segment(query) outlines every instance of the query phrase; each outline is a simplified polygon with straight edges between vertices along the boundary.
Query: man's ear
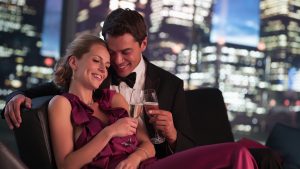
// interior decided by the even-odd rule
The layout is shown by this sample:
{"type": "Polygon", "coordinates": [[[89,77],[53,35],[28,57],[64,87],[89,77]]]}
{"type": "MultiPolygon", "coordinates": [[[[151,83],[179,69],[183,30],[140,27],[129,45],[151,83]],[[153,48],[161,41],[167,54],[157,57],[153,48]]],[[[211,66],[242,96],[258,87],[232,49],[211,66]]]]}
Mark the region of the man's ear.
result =
{"type": "Polygon", "coordinates": [[[146,49],[148,41],[147,35],[142,42],[141,44],[141,48],[142,52],[146,49]]]}
{"type": "Polygon", "coordinates": [[[76,70],[78,65],[77,58],[76,57],[72,55],[73,56],[70,56],[68,60],[69,64],[72,69],[72,70],[76,70]]]}

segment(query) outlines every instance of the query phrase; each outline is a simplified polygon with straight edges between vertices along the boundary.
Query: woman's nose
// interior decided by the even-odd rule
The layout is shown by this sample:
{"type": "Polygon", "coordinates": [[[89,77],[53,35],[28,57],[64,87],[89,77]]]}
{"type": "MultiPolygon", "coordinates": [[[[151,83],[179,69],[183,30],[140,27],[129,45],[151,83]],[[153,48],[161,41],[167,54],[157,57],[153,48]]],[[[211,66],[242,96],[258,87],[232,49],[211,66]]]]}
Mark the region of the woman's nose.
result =
{"type": "Polygon", "coordinates": [[[101,72],[105,71],[106,69],[105,65],[102,60],[101,60],[99,64],[98,70],[101,72]]]}

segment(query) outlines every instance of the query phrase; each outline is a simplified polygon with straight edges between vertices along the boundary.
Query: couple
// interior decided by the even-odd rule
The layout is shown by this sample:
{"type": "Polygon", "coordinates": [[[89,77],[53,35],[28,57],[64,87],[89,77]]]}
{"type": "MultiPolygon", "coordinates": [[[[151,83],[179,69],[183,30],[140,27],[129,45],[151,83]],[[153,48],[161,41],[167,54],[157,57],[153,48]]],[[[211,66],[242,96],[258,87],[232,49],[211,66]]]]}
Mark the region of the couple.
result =
{"type": "MultiPolygon", "coordinates": [[[[57,85],[67,90],[67,92],[53,97],[50,102],[48,107],[49,125],[54,155],[58,168],[89,168],[118,169],[134,169],[181,168],[183,165],[190,169],[196,169],[201,168],[205,169],[218,168],[256,168],[256,163],[248,151],[237,144],[230,143],[196,148],[181,152],[160,160],[156,160],[155,155],[155,149],[149,138],[147,131],[144,125],[136,119],[128,117],[128,104],[121,94],[116,93],[114,90],[104,89],[100,93],[98,98],[93,97],[93,91],[98,88],[107,76],[110,65],[110,56],[104,42],[98,37],[91,35],[81,35],[72,42],[67,50],[66,54],[57,65],[55,70],[54,81],[57,85]]],[[[163,118],[155,122],[159,130],[164,124],[163,118]]],[[[150,118],[160,118],[154,116],[150,118]]]]}
{"type": "Polygon", "coordinates": [[[58,166],[76,163],[79,167],[87,166],[100,163],[104,165],[117,166],[122,169],[131,166],[135,169],[143,160],[141,167],[145,166],[155,168],[175,168],[181,166],[176,162],[188,161],[192,167],[200,168],[237,168],[241,167],[246,168],[256,166],[248,152],[235,144],[223,144],[192,149],[169,156],[174,152],[178,152],[194,146],[188,117],[185,113],[185,101],[182,80],[148,62],[142,55],[147,45],[147,29],[143,18],[138,12],[127,9],[117,9],[109,14],[105,20],[102,32],[108,46],[109,55],[103,42],[98,38],[85,35],[74,40],[67,50],[67,54],[59,63],[56,69],[56,78],[59,76],[60,65],[65,63],[66,75],[61,79],[63,83],[56,79],[56,84],[63,84],[64,89],[56,87],[55,83],[50,83],[31,89],[14,93],[5,108],[5,118],[10,128],[19,127],[21,123],[20,110],[20,105],[24,103],[30,108],[30,98],[46,95],[61,94],[65,91],[64,95],[54,97],[49,107],[50,123],[60,123],[64,125],[70,125],[67,134],[63,134],[61,130],[55,130],[55,125],[51,127],[53,138],[57,139],[68,136],[69,140],[76,142],[69,142],[69,149],[62,149],[56,144],[57,140],[53,140],[53,146],[58,166]],[[161,109],[153,112],[157,118],[151,119],[145,119],[143,124],[127,117],[126,113],[128,108],[127,104],[120,95],[108,90],[97,89],[101,83],[102,88],[109,87],[119,92],[120,86],[125,86],[125,90],[132,88],[153,88],[157,91],[159,104],[161,109]],[[154,132],[152,124],[165,135],[166,141],[162,144],[153,146],[149,141],[148,133],[151,137],[154,132]],[[132,84],[118,83],[116,74],[122,77],[126,77],[133,72],[136,72],[136,83],[132,84]],[[83,126],[78,124],[88,122],[96,126],[95,132],[87,133],[86,128],[91,126],[83,126]],[[134,144],[129,147],[120,147],[120,141],[132,138],[134,144]],[[60,115],[69,115],[69,120],[65,121],[57,115],[61,106],[55,105],[65,103],[60,115]],[[80,155],[80,164],[77,164],[77,159],[68,164],[67,159],[76,157],[80,155]],[[107,68],[111,64],[107,80],[103,81],[107,75],[107,68]],[[112,162],[109,157],[120,154],[112,162]],[[95,43],[90,42],[89,37],[97,39],[95,43]],[[81,154],[84,149],[89,154],[85,154],[83,159],[81,154]],[[164,158],[157,161],[153,158],[154,154],[159,158],[164,158]],[[55,117],[51,116],[55,110],[55,117]],[[81,111],[75,110],[78,106],[81,111]],[[110,81],[115,82],[111,86],[110,81]],[[108,157],[108,161],[103,157],[108,157]],[[94,93],[91,92],[96,89],[94,93]]]}

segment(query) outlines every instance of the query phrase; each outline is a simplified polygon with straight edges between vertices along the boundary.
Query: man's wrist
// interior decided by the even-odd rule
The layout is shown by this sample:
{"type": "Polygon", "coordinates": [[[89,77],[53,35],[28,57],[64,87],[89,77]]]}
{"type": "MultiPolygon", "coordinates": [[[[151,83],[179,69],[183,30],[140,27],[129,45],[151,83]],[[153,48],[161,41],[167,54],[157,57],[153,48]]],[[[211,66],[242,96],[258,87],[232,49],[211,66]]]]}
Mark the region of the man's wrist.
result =
{"type": "Polygon", "coordinates": [[[174,134],[175,133],[173,137],[171,137],[167,138],[167,140],[169,147],[173,150],[175,150],[177,141],[177,132],[175,128],[174,134]]]}

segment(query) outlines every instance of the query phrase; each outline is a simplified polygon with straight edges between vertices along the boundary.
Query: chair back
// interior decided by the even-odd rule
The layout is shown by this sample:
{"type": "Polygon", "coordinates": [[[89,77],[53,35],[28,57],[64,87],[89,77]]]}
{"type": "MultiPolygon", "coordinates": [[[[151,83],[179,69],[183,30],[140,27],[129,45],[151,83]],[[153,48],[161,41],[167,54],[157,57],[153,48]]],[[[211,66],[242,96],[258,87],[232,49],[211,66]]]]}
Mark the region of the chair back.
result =
{"type": "Polygon", "coordinates": [[[1,142],[0,143],[0,168],[3,169],[28,169],[28,167],[10,150],[6,145],[1,142]]]}
{"type": "Polygon", "coordinates": [[[199,88],[201,89],[191,90],[185,91],[186,98],[187,104],[187,110],[190,116],[191,124],[193,131],[195,139],[197,145],[204,145],[220,143],[229,142],[233,142],[234,138],[232,132],[230,123],[228,119],[227,111],[222,94],[220,90],[216,88],[199,88]]]}
{"type": "Polygon", "coordinates": [[[47,109],[49,101],[53,96],[42,96],[44,97],[39,97],[32,99],[32,109],[22,109],[21,111],[22,123],[20,127],[15,130],[15,136],[17,144],[19,151],[20,157],[25,164],[31,169],[51,169],[56,168],[55,162],[52,150],[49,130],[48,121],[47,109]]]}
{"type": "Polygon", "coordinates": [[[266,145],[276,152],[279,153],[283,161],[283,168],[286,169],[291,169],[300,168],[300,148],[299,144],[300,140],[300,129],[289,126],[285,124],[280,123],[276,123],[271,131],[271,132],[268,137],[266,143],[266,145]]]}

